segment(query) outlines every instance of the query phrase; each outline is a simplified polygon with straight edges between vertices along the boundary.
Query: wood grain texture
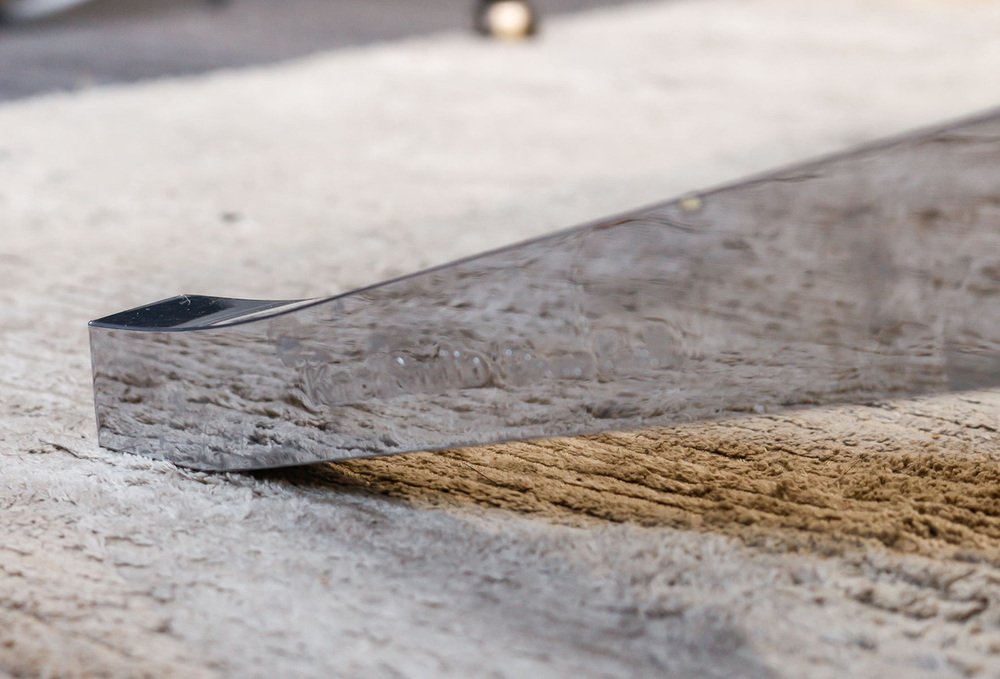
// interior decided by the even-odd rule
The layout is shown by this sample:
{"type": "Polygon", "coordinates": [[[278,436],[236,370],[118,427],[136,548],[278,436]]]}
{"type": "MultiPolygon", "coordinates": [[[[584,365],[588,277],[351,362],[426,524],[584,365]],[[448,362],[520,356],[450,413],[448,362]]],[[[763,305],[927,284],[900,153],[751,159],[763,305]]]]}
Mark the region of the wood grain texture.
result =
{"type": "Polygon", "coordinates": [[[907,553],[1000,564],[1000,443],[995,435],[1000,424],[1000,399],[994,391],[875,405],[820,409],[779,416],[762,416],[676,428],[512,444],[398,458],[355,460],[283,474],[304,483],[354,487],[402,498],[413,504],[458,507],[468,503],[504,508],[579,525],[599,520],[694,529],[737,536],[749,543],[824,554],[839,553],[874,543],[907,553]]]}

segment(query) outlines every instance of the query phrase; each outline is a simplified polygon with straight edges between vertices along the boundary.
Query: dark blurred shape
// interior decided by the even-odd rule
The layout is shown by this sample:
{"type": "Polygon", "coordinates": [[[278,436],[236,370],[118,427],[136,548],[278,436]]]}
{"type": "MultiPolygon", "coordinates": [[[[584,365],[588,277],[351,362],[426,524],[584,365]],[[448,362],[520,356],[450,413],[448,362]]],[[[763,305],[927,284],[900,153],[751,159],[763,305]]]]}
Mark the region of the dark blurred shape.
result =
{"type": "Polygon", "coordinates": [[[0,0],[0,21],[6,22],[23,21],[30,21],[61,12],[91,0],[0,0]]]}
{"type": "MultiPolygon", "coordinates": [[[[477,0],[233,0],[214,3],[209,0],[93,0],[39,20],[10,23],[0,26],[0,101],[51,91],[248,66],[295,58],[315,52],[449,30],[466,30],[477,0]]],[[[548,15],[628,2],[630,0],[536,0],[536,13],[548,15]]],[[[0,0],[0,7],[15,8],[10,0],[0,0]]]]}

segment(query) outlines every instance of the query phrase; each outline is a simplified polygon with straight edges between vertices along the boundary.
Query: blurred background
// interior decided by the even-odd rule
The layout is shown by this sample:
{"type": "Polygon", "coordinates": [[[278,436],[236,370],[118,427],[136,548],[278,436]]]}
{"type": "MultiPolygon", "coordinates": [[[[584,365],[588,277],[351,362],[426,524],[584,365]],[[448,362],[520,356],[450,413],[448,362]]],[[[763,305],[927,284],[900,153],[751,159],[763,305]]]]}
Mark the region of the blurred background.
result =
{"type": "Polygon", "coordinates": [[[311,0],[0,0],[0,258],[0,279],[25,279],[47,294],[70,263],[88,265],[76,273],[83,316],[96,317],[182,291],[255,298],[296,298],[330,294],[827,153],[993,107],[1000,103],[1000,2],[978,0],[531,0],[311,0]]]}
{"type": "Polygon", "coordinates": [[[627,0],[536,0],[530,5],[520,0],[29,0],[0,0],[0,101],[57,89],[69,89],[162,76],[191,74],[213,69],[242,67],[308,55],[314,52],[449,30],[474,30],[497,39],[521,39],[533,34],[530,18],[557,15],[605,5],[621,4],[627,0]]]}

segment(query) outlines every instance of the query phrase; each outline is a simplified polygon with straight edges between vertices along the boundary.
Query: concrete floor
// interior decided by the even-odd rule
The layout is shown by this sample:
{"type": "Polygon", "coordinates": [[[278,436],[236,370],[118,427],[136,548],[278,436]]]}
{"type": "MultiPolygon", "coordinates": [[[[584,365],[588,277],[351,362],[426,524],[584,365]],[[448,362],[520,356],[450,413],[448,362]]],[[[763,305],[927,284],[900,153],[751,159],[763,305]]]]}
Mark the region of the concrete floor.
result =
{"type": "MultiPolygon", "coordinates": [[[[185,290],[248,297],[303,297],[345,290],[807,157],[996,105],[1000,5],[979,0],[669,0],[553,19],[539,42],[514,50],[458,35],[399,41],[255,68],[4,102],[0,107],[0,677],[594,677],[986,679],[1000,668],[1000,449],[997,393],[811,411],[793,420],[766,414],[718,425],[403,457],[269,475],[204,475],[97,447],[86,320],[185,290]]],[[[155,65],[192,56],[195,36],[164,38],[157,53],[148,36],[177,25],[211,38],[193,4],[186,23],[154,0],[144,28],[114,17],[25,28],[0,36],[3,50],[38,42],[35,61],[0,55],[0,77],[52,55],[50,74],[64,73],[76,54],[156,74],[155,65]],[[153,65],[96,48],[128,42],[129,30],[153,65]]],[[[250,35],[279,36],[264,18],[250,35]]],[[[305,0],[271,0],[280,7],[307,6],[305,0]]]]}
{"type": "MultiPolygon", "coordinates": [[[[229,0],[221,3],[208,0],[95,0],[91,3],[40,21],[0,25],[0,101],[51,91],[240,67],[290,59],[323,50],[360,45],[447,30],[461,30],[471,27],[473,0],[281,0],[229,0]]],[[[623,4],[625,0],[537,0],[535,4],[543,17],[605,5],[623,4]]]]}

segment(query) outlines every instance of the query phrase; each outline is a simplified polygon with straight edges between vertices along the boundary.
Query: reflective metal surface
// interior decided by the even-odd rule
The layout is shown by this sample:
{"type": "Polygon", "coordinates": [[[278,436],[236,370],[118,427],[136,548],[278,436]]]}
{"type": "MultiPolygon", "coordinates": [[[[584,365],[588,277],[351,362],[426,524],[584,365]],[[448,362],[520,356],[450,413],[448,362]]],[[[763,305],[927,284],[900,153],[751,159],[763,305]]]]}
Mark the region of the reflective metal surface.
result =
{"type": "Polygon", "coordinates": [[[92,322],[90,329],[100,444],[205,470],[251,469],[527,438],[669,424],[755,412],[991,386],[1000,382],[1000,114],[881,144],[567,231],[336,297],[301,302],[265,302],[184,295],[92,322]]]}

